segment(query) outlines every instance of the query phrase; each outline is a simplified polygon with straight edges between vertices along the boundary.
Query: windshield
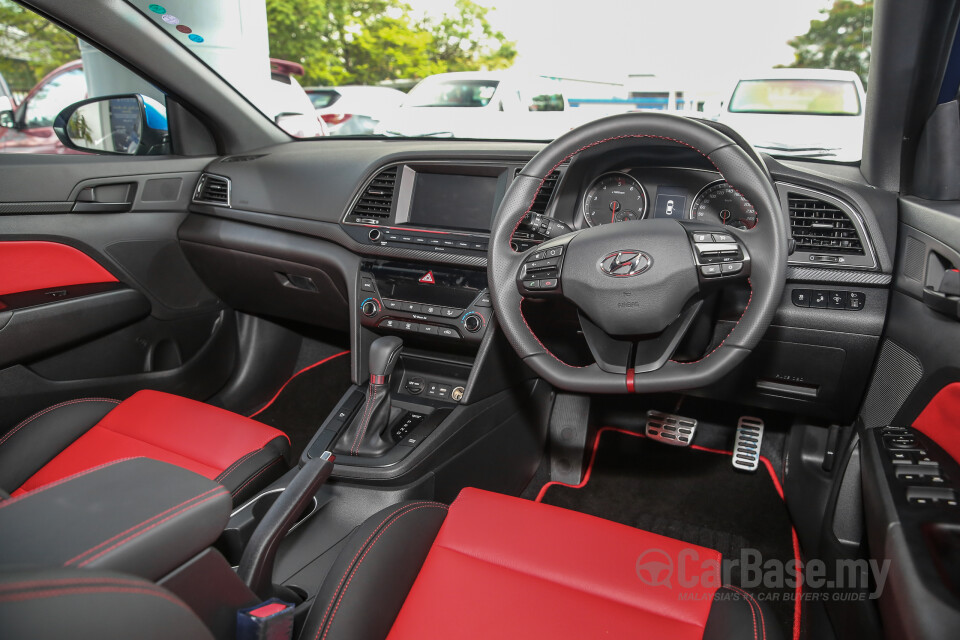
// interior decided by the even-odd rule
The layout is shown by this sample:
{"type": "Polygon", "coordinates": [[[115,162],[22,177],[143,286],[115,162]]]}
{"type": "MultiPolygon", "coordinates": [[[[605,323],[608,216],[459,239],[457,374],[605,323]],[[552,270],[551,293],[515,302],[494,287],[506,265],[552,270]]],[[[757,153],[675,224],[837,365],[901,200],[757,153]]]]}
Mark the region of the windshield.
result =
{"type": "Polygon", "coordinates": [[[601,0],[555,0],[547,5],[531,0],[238,0],[126,0],[172,38],[213,69],[273,121],[281,114],[315,115],[327,125],[314,135],[365,137],[412,137],[550,140],[586,122],[617,113],[651,110],[723,122],[760,149],[774,155],[856,163],[860,159],[873,12],[873,0],[726,0],[690,0],[684,2],[601,0]],[[269,83],[271,59],[293,74],[300,85],[282,93],[269,83]],[[343,87],[376,87],[378,91],[334,107],[332,90],[343,87]],[[796,116],[849,116],[833,118],[800,118],[796,116]]]}
{"type": "Polygon", "coordinates": [[[412,107],[485,107],[489,104],[495,93],[499,82],[491,80],[443,80],[434,82],[429,80],[421,83],[411,90],[404,101],[402,106],[412,107]]]}
{"type": "Polygon", "coordinates": [[[856,85],[851,81],[815,80],[740,80],[730,100],[729,112],[740,113],[796,114],[830,115],[860,115],[861,107],[856,85]]]}

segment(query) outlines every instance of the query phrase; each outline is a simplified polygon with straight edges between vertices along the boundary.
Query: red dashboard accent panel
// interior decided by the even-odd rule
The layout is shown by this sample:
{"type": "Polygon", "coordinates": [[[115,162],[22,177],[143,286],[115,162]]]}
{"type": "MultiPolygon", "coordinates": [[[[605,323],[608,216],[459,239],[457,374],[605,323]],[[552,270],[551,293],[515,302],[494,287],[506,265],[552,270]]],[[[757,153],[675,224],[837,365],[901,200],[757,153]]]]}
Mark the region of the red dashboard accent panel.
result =
{"type": "Polygon", "coordinates": [[[700,640],[720,578],[718,552],[569,510],[469,488],[454,502],[390,633],[389,640],[421,638],[623,638],[638,637],[700,640]]]}
{"type": "Polygon", "coordinates": [[[78,249],[60,243],[44,241],[11,241],[0,243],[0,289],[0,295],[72,285],[112,282],[117,282],[116,278],[89,256],[78,249]]]}
{"type": "Polygon", "coordinates": [[[960,382],[954,382],[943,387],[935,396],[915,420],[912,426],[930,438],[948,453],[955,460],[960,461],[960,382]]]}

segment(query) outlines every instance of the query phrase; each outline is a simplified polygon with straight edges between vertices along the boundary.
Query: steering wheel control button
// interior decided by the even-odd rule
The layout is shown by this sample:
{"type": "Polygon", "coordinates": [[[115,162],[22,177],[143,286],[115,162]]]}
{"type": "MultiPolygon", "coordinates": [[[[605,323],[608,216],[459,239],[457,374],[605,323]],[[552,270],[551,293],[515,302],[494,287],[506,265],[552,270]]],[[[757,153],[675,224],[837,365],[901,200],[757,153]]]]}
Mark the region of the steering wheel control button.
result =
{"type": "Polygon", "coordinates": [[[743,416],[738,421],[732,458],[732,464],[734,468],[745,471],[754,472],[758,467],[761,446],[764,428],[764,422],[759,418],[743,416]]]}
{"type": "Polygon", "coordinates": [[[708,277],[713,277],[721,275],[721,265],[717,264],[708,264],[700,267],[700,271],[703,276],[708,277]]]}
{"type": "Polygon", "coordinates": [[[425,385],[425,380],[421,377],[415,377],[408,379],[406,385],[406,389],[410,394],[414,395],[418,395],[423,392],[425,385]]]}
{"type": "Polygon", "coordinates": [[[523,286],[528,290],[540,290],[540,280],[523,280],[523,286]]]}
{"type": "Polygon", "coordinates": [[[794,289],[791,293],[791,298],[794,305],[796,306],[805,308],[810,306],[810,300],[811,294],[808,290],[802,289],[794,289]]]}
{"type": "Polygon", "coordinates": [[[653,410],[649,410],[646,415],[645,436],[651,439],[674,446],[689,446],[694,438],[697,426],[697,420],[673,414],[668,414],[653,410]]]}
{"type": "Polygon", "coordinates": [[[734,243],[735,239],[731,235],[727,234],[721,234],[714,233],[712,236],[712,241],[716,243],[734,243]]]}
{"type": "Polygon", "coordinates": [[[540,290],[546,290],[555,289],[558,285],[558,280],[554,278],[555,279],[544,279],[540,281],[540,290]]]}
{"type": "Polygon", "coordinates": [[[707,233],[694,233],[693,238],[695,243],[706,243],[713,242],[713,238],[711,234],[707,233]]]}
{"type": "Polygon", "coordinates": [[[731,275],[739,273],[743,269],[743,264],[739,262],[732,262],[728,263],[722,263],[720,264],[722,275],[731,275]]]}

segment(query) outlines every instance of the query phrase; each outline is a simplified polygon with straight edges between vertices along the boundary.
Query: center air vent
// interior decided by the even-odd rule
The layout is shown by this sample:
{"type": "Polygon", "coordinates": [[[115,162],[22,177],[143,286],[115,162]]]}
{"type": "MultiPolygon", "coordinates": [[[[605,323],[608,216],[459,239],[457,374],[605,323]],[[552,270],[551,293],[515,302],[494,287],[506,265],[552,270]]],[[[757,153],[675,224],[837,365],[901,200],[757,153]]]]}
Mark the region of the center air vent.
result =
{"type": "Polygon", "coordinates": [[[230,200],[230,184],[229,179],[208,174],[203,174],[198,182],[193,199],[195,202],[199,202],[224,206],[229,206],[230,200]]]}
{"type": "Polygon", "coordinates": [[[788,196],[788,204],[792,236],[796,242],[797,252],[823,253],[861,256],[865,254],[863,242],[851,217],[838,206],[824,200],[807,195],[790,192],[788,196]]]}
{"type": "Polygon", "coordinates": [[[557,169],[547,176],[542,185],[531,207],[531,213],[541,215],[545,214],[561,176],[560,172],[557,169]]]}
{"type": "Polygon", "coordinates": [[[361,194],[350,213],[352,218],[365,218],[388,219],[391,213],[397,179],[398,167],[394,166],[383,170],[371,180],[361,194]]]}

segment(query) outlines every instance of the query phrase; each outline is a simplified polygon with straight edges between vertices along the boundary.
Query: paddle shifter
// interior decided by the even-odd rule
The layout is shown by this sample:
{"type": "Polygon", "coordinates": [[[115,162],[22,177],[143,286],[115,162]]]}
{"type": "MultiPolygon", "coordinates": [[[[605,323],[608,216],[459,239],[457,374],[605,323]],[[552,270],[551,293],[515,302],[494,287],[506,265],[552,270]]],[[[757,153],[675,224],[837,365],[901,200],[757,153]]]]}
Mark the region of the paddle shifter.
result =
{"type": "Polygon", "coordinates": [[[391,415],[390,376],[399,358],[404,342],[398,337],[388,336],[379,338],[370,345],[369,360],[370,380],[366,399],[357,418],[346,430],[335,447],[335,453],[358,456],[378,456],[383,454],[394,445],[386,431],[391,415]]]}

